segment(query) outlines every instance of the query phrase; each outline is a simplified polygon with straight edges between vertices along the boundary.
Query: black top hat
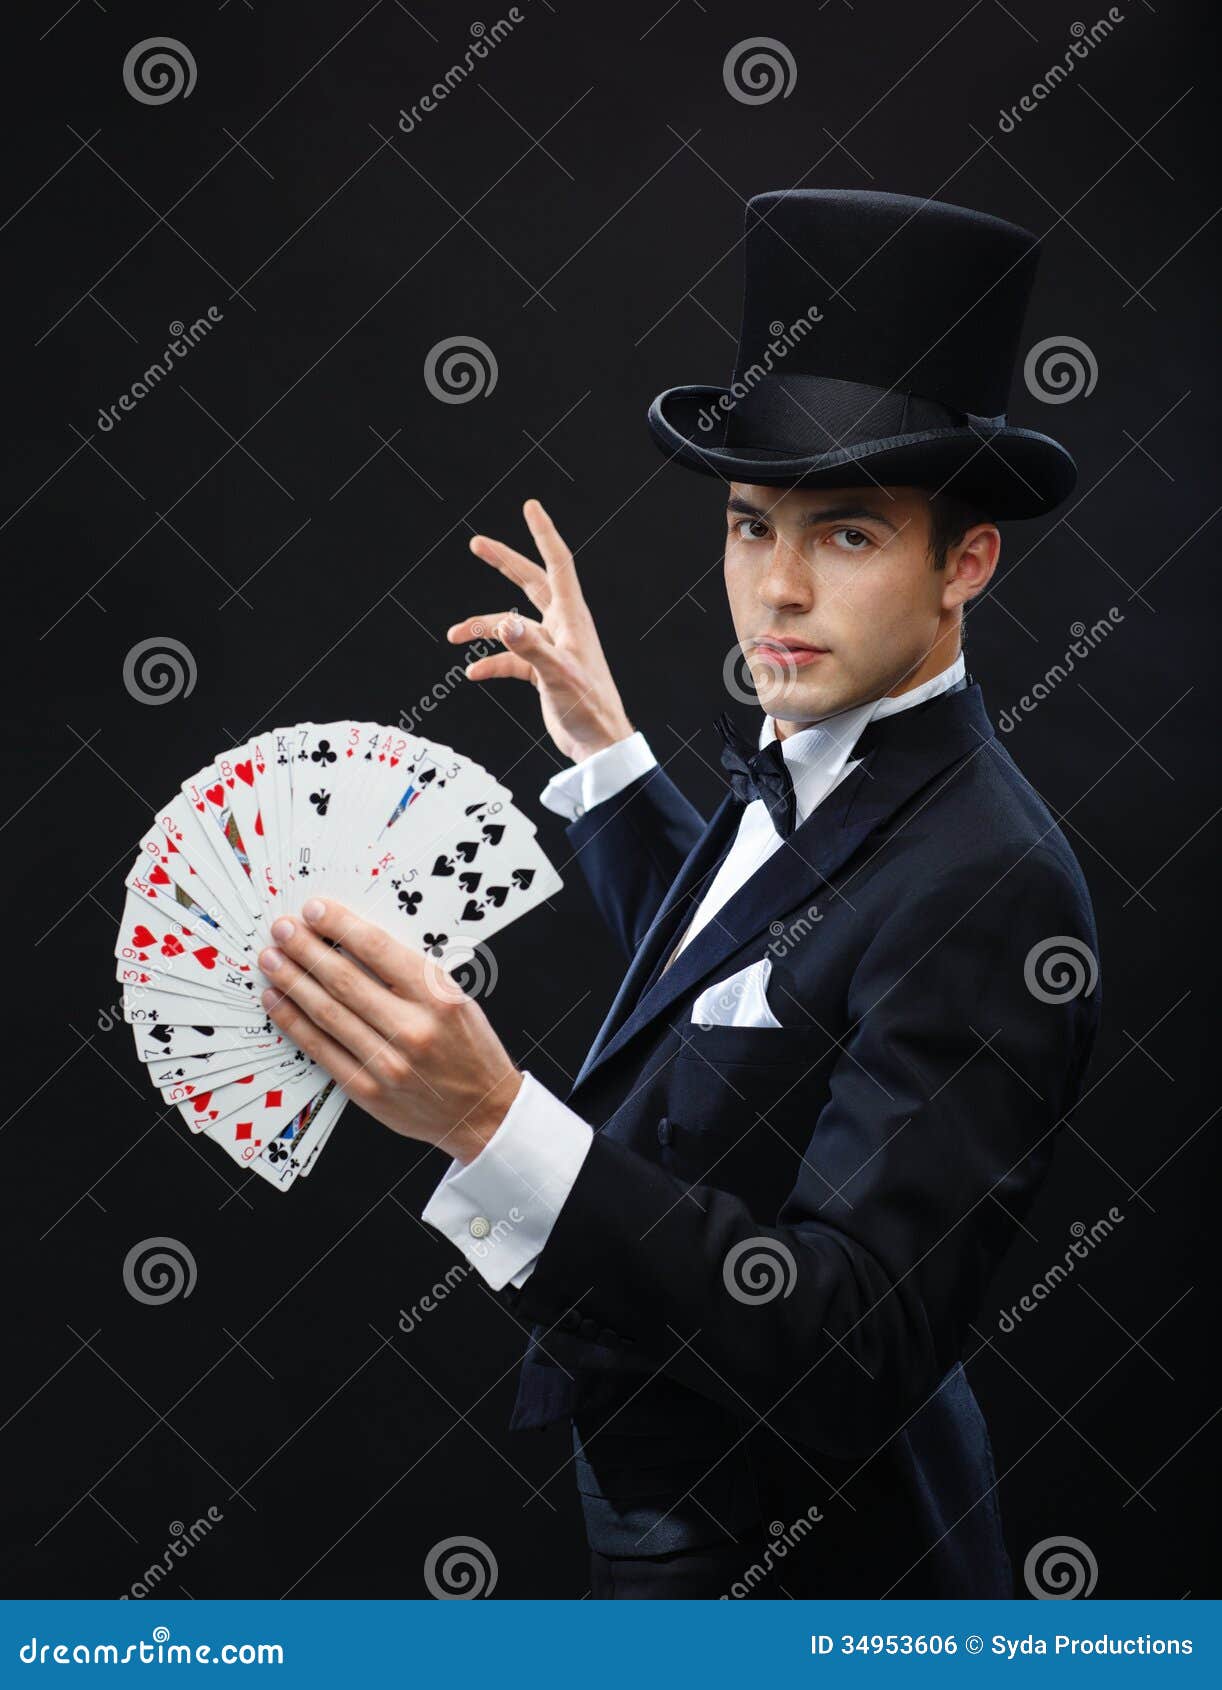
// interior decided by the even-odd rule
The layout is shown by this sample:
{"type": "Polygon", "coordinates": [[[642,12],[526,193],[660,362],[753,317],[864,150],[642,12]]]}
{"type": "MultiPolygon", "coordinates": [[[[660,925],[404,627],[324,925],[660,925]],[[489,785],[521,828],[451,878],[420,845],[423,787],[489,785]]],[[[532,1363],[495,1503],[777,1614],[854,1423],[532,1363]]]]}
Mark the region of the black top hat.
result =
{"type": "Polygon", "coordinates": [[[744,304],[737,357],[730,386],[672,387],[653,400],[647,420],[661,449],[688,467],[730,480],[769,485],[909,485],[953,493],[981,506],[994,518],[1043,515],[1069,495],[1077,476],[1071,454],[1048,436],[1007,425],[1005,408],[1037,256],[1035,236],[996,217],[944,203],[885,193],[841,190],[790,190],[756,195],[746,209],[744,304]]]}

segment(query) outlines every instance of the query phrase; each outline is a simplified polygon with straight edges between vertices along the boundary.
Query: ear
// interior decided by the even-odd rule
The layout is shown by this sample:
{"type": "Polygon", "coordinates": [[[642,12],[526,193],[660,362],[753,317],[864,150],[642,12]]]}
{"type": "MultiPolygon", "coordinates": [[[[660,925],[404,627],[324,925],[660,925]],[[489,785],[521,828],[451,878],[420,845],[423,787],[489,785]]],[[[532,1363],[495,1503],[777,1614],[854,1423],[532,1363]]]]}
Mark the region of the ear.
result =
{"type": "Polygon", "coordinates": [[[944,575],[942,602],[943,609],[952,609],[978,596],[988,584],[998,564],[1001,548],[1001,536],[996,525],[985,522],[969,528],[958,542],[949,549],[944,575]]]}

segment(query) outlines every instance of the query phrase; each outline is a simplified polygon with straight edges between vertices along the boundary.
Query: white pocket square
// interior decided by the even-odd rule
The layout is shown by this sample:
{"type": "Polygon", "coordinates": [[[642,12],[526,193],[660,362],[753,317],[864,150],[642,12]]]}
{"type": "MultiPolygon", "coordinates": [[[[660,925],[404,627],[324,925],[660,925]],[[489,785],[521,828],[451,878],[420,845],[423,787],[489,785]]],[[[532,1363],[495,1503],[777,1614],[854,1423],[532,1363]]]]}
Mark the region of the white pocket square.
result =
{"type": "Polygon", "coordinates": [[[771,970],[771,958],[763,958],[703,991],[694,1002],[691,1014],[691,1023],[702,1027],[723,1026],[759,1028],[778,1028],[782,1026],[767,1004],[766,992],[771,970]]]}

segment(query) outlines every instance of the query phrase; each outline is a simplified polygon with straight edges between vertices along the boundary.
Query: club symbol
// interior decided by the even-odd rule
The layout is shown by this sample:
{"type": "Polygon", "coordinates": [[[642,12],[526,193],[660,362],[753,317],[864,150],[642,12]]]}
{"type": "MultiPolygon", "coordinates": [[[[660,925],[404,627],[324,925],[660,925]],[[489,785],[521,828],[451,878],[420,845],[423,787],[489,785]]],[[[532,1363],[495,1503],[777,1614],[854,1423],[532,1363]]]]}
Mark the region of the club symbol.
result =
{"type": "Polygon", "coordinates": [[[312,761],[324,765],[337,762],[337,754],[332,748],[329,740],[324,739],[319,741],[318,747],[310,754],[312,761]]]}
{"type": "Polygon", "coordinates": [[[315,807],[319,817],[326,816],[331,797],[327,791],[322,789],[309,795],[309,800],[315,807]]]}
{"type": "Polygon", "coordinates": [[[277,1139],[267,1148],[268,1159],[274,1164],[287,1159],[289,1153],[287,1148],[277,1139]]]}
{"type": "Polygon", "coordinates": [[[439,934],[424,933],[422,941],[424,950],[436,956],[441,955],[449,936],[443,933],[439,934]]]}
{"type": "Polygon", "coordinates": [[[398,896],[398,902],[404,914],[414,916],[421,902],[421,893],[417,891],[399,891],[398,896]]]}

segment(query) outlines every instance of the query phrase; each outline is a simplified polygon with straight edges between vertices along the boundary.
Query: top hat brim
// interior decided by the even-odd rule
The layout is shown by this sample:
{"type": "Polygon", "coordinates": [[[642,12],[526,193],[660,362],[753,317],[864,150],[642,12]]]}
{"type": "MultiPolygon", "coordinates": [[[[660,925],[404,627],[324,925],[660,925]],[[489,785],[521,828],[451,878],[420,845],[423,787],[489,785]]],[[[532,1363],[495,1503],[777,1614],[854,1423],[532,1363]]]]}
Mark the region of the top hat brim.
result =
{"type": "Polygon", "coordinates": [[[1051,511],[1072,492],[1078,475],[1072,455],[1056,441],[1037,432],[1004,425],[926,429],[813,453],[779,448],[725,444],[725,414],[734,407],[726,387],[690,385],[666,389],[651,404],[647,419],[653,439],[666,454],[686,467],[728,481],[777,486],[916,486],[965,498],[998,519],[1037,517],[1051,511]]]}

